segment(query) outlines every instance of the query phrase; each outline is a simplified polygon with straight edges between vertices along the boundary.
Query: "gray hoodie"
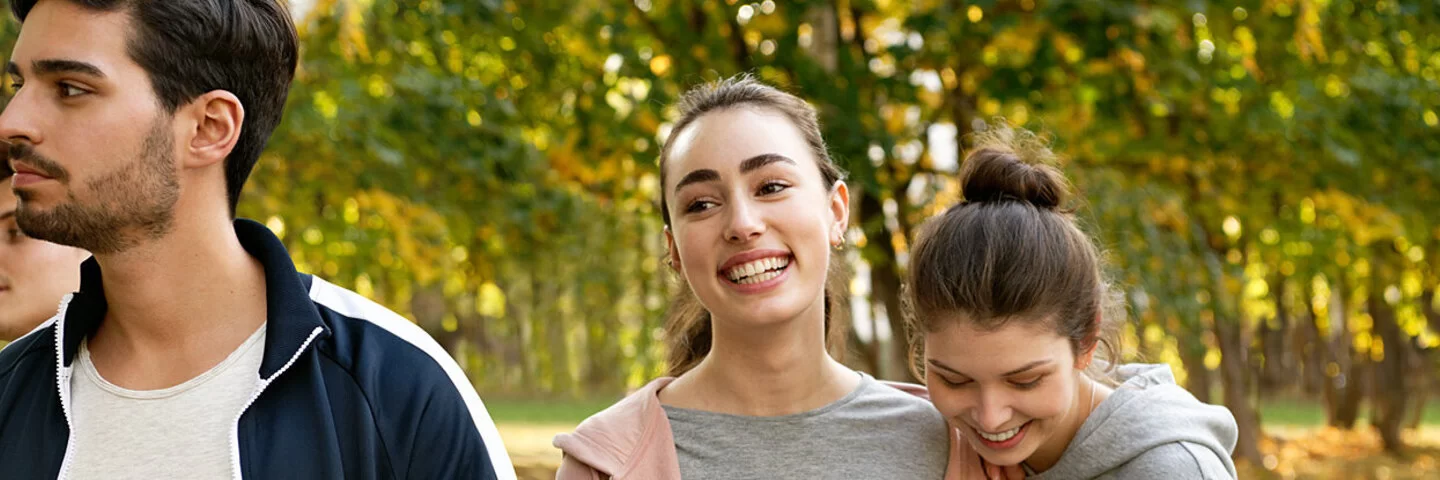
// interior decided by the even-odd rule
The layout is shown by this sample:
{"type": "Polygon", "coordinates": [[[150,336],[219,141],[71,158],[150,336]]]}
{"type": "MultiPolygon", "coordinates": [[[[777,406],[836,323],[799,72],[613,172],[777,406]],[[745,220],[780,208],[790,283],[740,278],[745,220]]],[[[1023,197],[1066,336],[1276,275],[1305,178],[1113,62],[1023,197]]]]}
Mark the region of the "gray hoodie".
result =
{"type": "Polygon", "coordinates": [[[1235,419],[1227,408],[1203,403],[1176,384],[1170,368],[1166,365],[1130,364],[1117,367],[1117,379],[1124,382],[1090,414],[1055,466],[1029,478],[1045,480],[1098,478],[1119,480],[1160,478],[1181,480],[1198,479],[1235,479],[1237,475],[1231,456],[1237,440],[1238,431],[1235,419]]]}

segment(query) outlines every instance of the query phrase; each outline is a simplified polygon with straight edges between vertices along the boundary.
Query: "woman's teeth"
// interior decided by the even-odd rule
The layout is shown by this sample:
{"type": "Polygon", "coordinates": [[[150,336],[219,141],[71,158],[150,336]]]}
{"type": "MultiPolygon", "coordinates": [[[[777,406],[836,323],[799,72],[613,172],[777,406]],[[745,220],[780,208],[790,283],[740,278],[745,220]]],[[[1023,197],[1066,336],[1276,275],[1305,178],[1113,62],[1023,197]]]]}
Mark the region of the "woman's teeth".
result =
{"type": "Polygon", "coordinates": [[[1010,430],[996,434],[991,434],[977,430],[975,431],[983,438],[992,442],[1002,442],[1013,438],[1020,430],[1024,426],[1023,424],[1010,430]]]}
{"type": "Polygon", "coordinates": [[[777,277],[790,263],[789,257],[770,257],[745,263],[732,268],[725,272],[726,277],[732,282],[744,285],[764,282],[777,277]]]}

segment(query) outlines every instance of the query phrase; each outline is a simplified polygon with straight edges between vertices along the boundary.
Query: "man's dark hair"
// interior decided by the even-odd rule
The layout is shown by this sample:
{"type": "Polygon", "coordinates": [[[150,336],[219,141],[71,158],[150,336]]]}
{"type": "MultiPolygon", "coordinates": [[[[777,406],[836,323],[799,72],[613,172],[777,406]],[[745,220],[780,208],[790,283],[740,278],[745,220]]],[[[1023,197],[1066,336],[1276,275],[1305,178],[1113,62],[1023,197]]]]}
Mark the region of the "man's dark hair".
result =
{"type": "MultiPolygon", "coordinates": [[[[210,91],[225,90],[237,96],[245,111],[241,134],[233,150],[225,161],[226,186],[232,216],[243,186],[263,150],[267,140],[280,121],[298,58],[297,32],[287,9],[279,0],[64,0],[88,9],[107,12],[122,10],[129,14],[134,28],[127,39],[129,56],[147,72],[159,100],[168,113],[210,91]]],[[[12,11],[22,23],[39,0],[11,0],[12,11]]]]}

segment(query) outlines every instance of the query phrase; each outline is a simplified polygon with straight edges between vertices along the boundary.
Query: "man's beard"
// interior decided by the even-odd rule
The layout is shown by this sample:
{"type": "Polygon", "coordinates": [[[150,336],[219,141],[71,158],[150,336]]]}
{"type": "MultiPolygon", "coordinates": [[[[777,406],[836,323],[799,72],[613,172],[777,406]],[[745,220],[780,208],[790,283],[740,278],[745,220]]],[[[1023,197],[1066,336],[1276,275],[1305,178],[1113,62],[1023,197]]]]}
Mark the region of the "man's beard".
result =
{"type": "Polygon", "coordinates": [[[70,174],[57,163],[36,153],[29,144],[12,144],[10,155],[15,161],[25,163],[67,186],[67,199],[48,210],[41,210],[28,205],[35,193],[17,189],[18,205],[15,219],[21,230],[31,237],[87,250],[95,254],[107,254],[123,252],[145,241],[162,237],[171,229],[174,218],[174,207],[179,197],[179,186],[173,163],[173,136],[167,129],[164,121],[158,118],[144,140],[140,154],[129,163],[79,186],[69,185],[70,174]],[[84,188],[88,202],[81,202],[76,195],[77,188],[84,188]]]}

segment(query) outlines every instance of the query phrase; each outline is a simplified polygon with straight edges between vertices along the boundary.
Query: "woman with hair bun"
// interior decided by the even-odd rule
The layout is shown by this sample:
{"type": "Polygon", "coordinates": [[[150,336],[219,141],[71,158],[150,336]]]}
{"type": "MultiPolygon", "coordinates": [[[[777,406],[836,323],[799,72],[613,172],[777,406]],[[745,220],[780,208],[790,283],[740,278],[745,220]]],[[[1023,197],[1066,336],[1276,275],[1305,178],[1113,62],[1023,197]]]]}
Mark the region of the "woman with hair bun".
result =
{"type": "Polygon", "coordinates": [[[931,401],[991,470],[1002,466],[1008,475],[1042,479],[1212,479],[1237,477],[1231,456],[1237,437],[1237,424],[1228,409],[1203,403],[1176,384],[1168,365],[1116,365],[1114,327],[1124,310],[1119,295],[1104,279],[1101,250],[1079,226],[1069,207],[1071,189],[1048,146],[1031,132],[1001,125],[977,135],[960,173],[962,201],[925,224],[913,247],[907,281],[911,328],[917,348],[917,375],[927,380],[931,401]]]}

